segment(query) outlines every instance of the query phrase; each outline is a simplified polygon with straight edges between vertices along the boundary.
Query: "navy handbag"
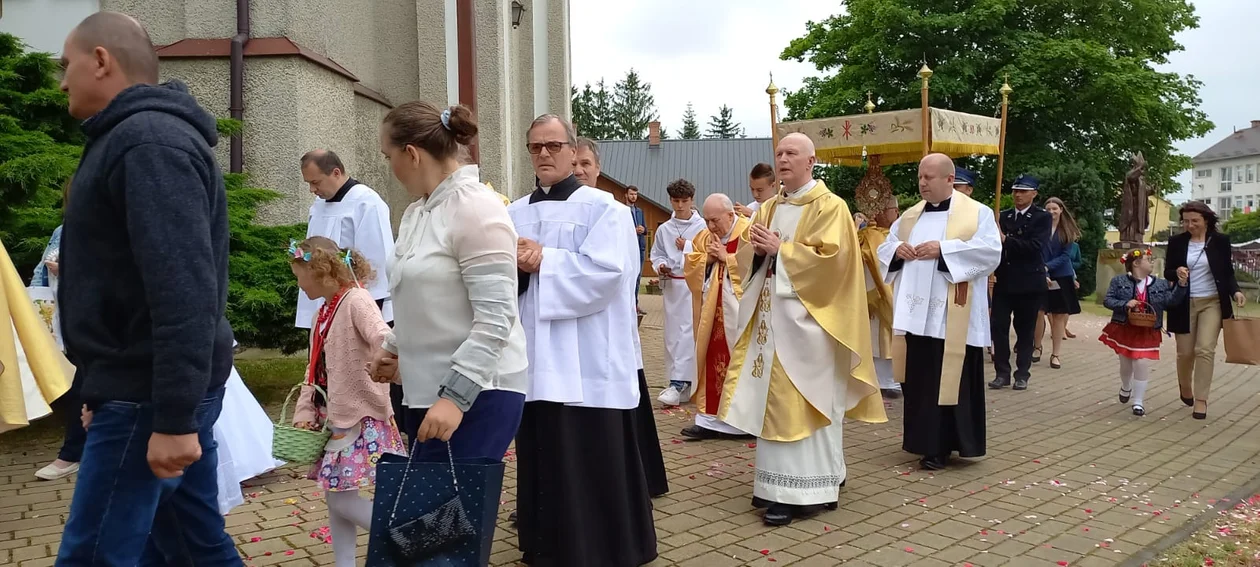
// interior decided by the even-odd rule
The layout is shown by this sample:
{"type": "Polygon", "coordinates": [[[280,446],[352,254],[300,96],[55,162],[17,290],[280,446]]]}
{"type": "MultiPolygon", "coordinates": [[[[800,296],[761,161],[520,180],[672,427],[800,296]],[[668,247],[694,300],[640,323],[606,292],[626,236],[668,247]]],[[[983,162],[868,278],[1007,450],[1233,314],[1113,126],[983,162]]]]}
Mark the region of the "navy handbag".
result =
{"type": "Polygon", "coordinates": [[[454,460],[448,443],[448,461],[415,461],[403,456],[383,454],[377,464],[375,502],[366,563],[367,567],[483,567],[488,565],[494,536],[505,466],[501,461],[479,458],[454,460]]]}

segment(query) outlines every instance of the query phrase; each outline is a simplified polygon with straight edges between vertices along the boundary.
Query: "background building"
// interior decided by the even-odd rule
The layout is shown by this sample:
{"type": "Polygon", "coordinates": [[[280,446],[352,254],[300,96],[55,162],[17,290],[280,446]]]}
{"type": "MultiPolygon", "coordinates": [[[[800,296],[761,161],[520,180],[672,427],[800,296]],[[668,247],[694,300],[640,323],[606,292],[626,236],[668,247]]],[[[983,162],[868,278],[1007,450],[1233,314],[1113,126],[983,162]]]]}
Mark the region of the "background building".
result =
{"type": "Polygon", "coordinates": [[[1191,187],[1191,199],[1206,202],[1224,220],[1229,219],[1233,211],[1252,212],[1259,206],[1260,194],[1260,120],[1253,120],[1249,128],[1238,130],[1193,158],[1194,168],[1191,187]]]}
{"type": "MultiPolygon", "coordinates": [[[[772,163],[772,139],[766,138],[696,139],[660,139],[660,122],[650,122],[648,140],[615,140],[599,141],[601,160],[601,173],[597,187],[614,194],[624,204],[626,187],[633,185],[640,190],[639,206],[643,209],[648,233],[649,250],[656,230],[660,224],[670,219],[672,213],[666,188],[669,183],[680,178],[688,179],[696,188],[696,208],[700,209],[705,198],[714,193],[724,193],[734,201],[746,204],[752,201],[748,176],[753,166],[760,162],[772,163]]],[[[644,274],[656,274],[645,257],[644,274]]]]}
{"type": "MultiPolygon", "coordinates": [[[[249,30],[244,49],[242,164],[255,185],[274,189],[286,197],[264,209],[262,219],[274,223],[305,222],[312,197],[300,174],[299,157],[312,148],[328,148],[340,154],[350,175],[376,188],[391,206],[396,224],[410,198],[394,180],[378,148],[378,127],[392,105],[418,99],[441,105],[475,101],[481,128],[478,149],[483,178],[513,197],[531,190],[534,178],[525,145],[525,132],[535,115],[550,112],[566,117],[570,115],[569,0],[159,0],[0,0],[0,30],[19,36],[35,49],[57,53],[73,25],[98,9],[132,14],[146,26],[159,50],[162,80],[178,79],[186,83],[203,106],[219,117],[230,117],[231,38],[242,28],[249,30]],[[469,38],[471,58],[460,60],[461,27],[469,38]],[[247,8],[244,22],[237,17],[240,7],[247,8]],[[461,21],[461,7],[470,17],[461,21]]],[[[217,149],[221,166],[229,168],[229,140],[223,139],[217,149]]]]}

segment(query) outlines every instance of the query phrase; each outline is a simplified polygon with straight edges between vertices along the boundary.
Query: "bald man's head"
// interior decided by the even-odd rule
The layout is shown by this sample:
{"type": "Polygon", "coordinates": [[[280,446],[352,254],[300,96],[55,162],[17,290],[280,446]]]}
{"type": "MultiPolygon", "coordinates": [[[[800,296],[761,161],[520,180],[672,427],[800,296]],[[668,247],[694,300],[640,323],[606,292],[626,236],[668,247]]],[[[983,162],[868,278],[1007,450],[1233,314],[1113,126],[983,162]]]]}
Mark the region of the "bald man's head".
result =
{"type": "Polygon", "coordinates": [[[781,139],[776,150],[776,159],[775,166],[778,179],[783,182],[785,191],[795,191],[811,181],[814,166],[816,162],[815,147],[811,139],[800,133],[792,133],[781,139]]]}
{"type": "Polygon", "coordinates": [[[919,165],[919,189],[921,197],[930,203],[938,204],[951,196],[953,192],[953,186],[955,167],[951,158],[944,154],[934,153],[923,157],[919,165]]]}
{"type": "Polygon", "coordinates": [[[703,204],[701,213],[710,232],[718,238],[724,238],[729,235],[735,222],[736,214],[733,201],[726,194],[716,193],[707,197],[703,204]]]}
{"type": "Polygon", "coordinates": [[[70,33],[65,42],[61,62],[66,73],[60,87],[70,96],[70,111],[75,118],[85,119],[100,111],[121,91],[135,84],[157,84],[159,80],[158,57],[148,34],[139,22],[127,15],[115,12],[99,12],[87,17],[70,33]]]}

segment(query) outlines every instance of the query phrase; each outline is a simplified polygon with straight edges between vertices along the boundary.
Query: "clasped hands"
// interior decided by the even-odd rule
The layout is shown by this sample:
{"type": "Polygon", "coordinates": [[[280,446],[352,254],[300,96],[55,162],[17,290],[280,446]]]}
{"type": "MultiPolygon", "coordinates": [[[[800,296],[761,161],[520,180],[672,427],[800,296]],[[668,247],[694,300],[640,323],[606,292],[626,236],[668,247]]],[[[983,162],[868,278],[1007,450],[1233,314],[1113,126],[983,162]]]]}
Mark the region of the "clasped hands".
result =
{"type": "Polygon", "coordinates": [[[898,247],[895,256],[905,261],[926,260],[932,260],[940,258],[941,254],[940,245],[939,241],[929,241],[913,246],[906,242],[902,242],[898,247]]]}
{"type": "Polygon", "coordinates": [[[782,243],[780,236],[777,232],[773,232],[761,224],[753,224],[750,230],[751,242],[757,254],[767,256],[772,256],[777,255],[782,243]]]}
{"type": "Polygon", "coordinates": [[[525,238],[518,238],[517,247],[517,254],[518,268],[523,271],[529,273],[537,273],[540,268],[542,257],[542,248],[540,244],[533,240],[525,238]]]}
{"type": "Polygon", "coordinates": [[[706,251],[711,262],[725,263],[727,259],[727,252],[726,247],[716,240],[718,239],[711,238],[706,246],[706,251]]]}
{"type": "MultiPolygon", "coordinates": [[[[452,401],[440,397],[426,412],[424,419],[419,427],[415,441],[424,442],[434,438],[448,442],[462,421],[463,413],[452,401]]],[[[379,346],[367,367],[368,375],[375,383],[399,383],[398,372],[398,356],[379,346]]],[[[318,429],[317,424],[299,423],[296,427],[307,426],[312,429],[318,429]]]]}

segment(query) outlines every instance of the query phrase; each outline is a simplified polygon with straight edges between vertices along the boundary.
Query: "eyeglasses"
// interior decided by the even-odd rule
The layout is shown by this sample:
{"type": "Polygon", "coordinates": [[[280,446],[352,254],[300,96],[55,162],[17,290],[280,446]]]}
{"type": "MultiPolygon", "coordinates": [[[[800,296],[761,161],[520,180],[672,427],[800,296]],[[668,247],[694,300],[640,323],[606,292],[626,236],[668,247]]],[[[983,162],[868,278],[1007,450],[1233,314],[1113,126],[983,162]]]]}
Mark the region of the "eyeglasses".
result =
{"type": "Polygon", "coordinates": [[[527,143],[527,149],[530,154],[536,155],[540,154],[543,148],[546,148],[549,154],[554,154],[560,151],[565,146],[570,144],[568,142],[554,141],[549,142],[539,143],[527,143]]]}

